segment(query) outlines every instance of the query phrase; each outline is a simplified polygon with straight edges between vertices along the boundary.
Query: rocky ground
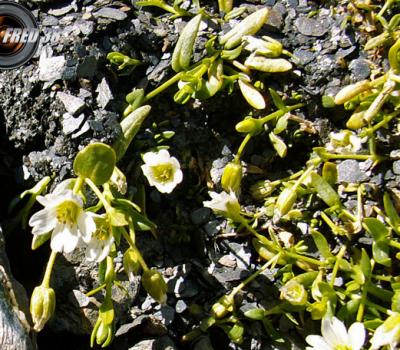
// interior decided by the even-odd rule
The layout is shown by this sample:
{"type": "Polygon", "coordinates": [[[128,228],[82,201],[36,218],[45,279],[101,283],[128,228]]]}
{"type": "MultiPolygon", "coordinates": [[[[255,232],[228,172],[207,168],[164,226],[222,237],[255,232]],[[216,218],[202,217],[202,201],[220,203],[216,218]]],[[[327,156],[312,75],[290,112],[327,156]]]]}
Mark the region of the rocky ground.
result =
{"type": "MultiPolygon", "coordinates": [[[[17,69],[0,72],[0,173],[2,184],[1,218],[6,229],[10,218],[7,209],[10,199],[47,175],[55,175],[56,183],[71,176],[73,156],[85,145],[95,140],[111,144],[121,133],[119,122],[125,96],[134,87],[146,87],[148,92],[172,75],[170,67],[171,53],[186,19],[171,20],[168,14],[157,8],[141,9],[129,1],[91,0],[57,1],[33,0],[21,2],[31,9],[42,28],[58,28],[62,38],[56,42],[41,42],[38,52],[31,62],[17,69]],[[118,76],[105,57],[110,51],[121,51],[144,62],[129,76],[118,76]]],[[[237,92],[204,102],[192,101],[183,107],[174,103],[172,89],[153,101],[151,116],[139,133],[131,150],[123,159],[121,167],[127,174],[130,190],[134,192],[142,180],[136,166],[140,161],[139,151],[154,146],[154,135],[164,131],[175,131],[175,136],[168,142],[172,152],[181,162],[184,172],[184,181],[172,195],[163,195],[153,189],[147,188],[147,215],[158,225],[157,239],[146,233],[139,234],[138,245],[149,265],[159,268],[167,280],[169,289],[167,305],[161,307],[141,290],[139,280],[134,283],[122,281],[125,291],[116,288],[114,298],[117,303],[117,328],[116,337],[110,349],[275,349],[301,349],[305,346],[297,330],[283,317],[279,327],[287,333],[287,340],[284,344],[272,345],[257,322],[249,323],[245,340],[242,345],[234,345],[219,330],[212,330],[191,344],[182,345],[180,338],[203,319],[205,313],[216,299],[241,281],[259,264],[247,239],[228,237],[234,231],[225,220],[214,216],[201,202],[207,198],[207,187],[218,188],[223,168],[231,159],[240,142],[234,127],[249,108],[237,92]]],[[[267,85],[290,96],[300,95],[305,105],[297,115],[313,122],[317,132],[290,140],[290,151],[284,161],[278,159],[263,139],[257,139],[248,148],[244,160],[251,168],[244,180],[242,195],[248,210],[254,209],[254,203],[249,194],[249,186],[258,179],[280,177],[282,173],[298,171],[308,158],[311,148],[322,143],[330,132],[341,128],[347,116],[341,107],[327,110],[321,106],[322,95],[333,95],[344,85],[368,78],[375,64],[361,48],[367,39],[356,22],[344,25],[345,18],[355,15],[336,1],[274,0],[240,1],[241,6],[252,8],[263,6],[271,7],[271,15],[262,32],[280,40],[300,60],[292,72],[271,77],[267,85]]],[[[96,267],[82,261],[81,251],[58,258],[52,281],[57,297],[56,315],[37,339],[39,349],[83,349],[89,349],[89,334],[96,319],[95,304],[100,300],[83,294],[96,286],[96,267]]],[[[49,252],[46,246],[34,252],[30,251],[31,233],[18,227],[5,232],[6,246],[13,274],[30,294],[40,280],[49,252]]],[[[378,175],[366,172],[357,161],[347,160],[338,164],[339,179],[353,183],[369,176],[379,186],[392,186],[399,181],[400,169],[398,162],[382,165],[378,175]]],[[[241,296],[243,310],[248,309],[257,298],[268,305],[280,295],[270,275],[265,273],[241,296]]],[[[398,139],[381,133],[383,146],[389,146],[398,139]]],[[[200,36],[194,58],[201,57],[204,40],[200,36]]],[[[215,2],[201,2],[212,12],[215,2]]],[[[191,7],[188,0],[183,6],[191,7]]]]}

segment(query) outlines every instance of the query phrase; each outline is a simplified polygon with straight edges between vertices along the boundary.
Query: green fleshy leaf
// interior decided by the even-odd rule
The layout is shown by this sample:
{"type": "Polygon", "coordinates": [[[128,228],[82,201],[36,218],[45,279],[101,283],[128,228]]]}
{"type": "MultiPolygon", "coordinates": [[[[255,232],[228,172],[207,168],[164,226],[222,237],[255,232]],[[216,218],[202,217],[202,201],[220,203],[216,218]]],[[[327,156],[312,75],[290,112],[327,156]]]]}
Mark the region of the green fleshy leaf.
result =
{"type": "Polygon", "coordinates": [[[278,136],[272,132],[270,133],[269,134],[269,138],[274,148],[277,152],[280,157],[283,158],[287,155],[287,147],[284,141],[278,136]]]}
{"type": "Polygon", "coordinates": [[[45,242],[49,240],[51,236],[51,232],[48,233],[40,235],[34,235],[32,240],[31,247],[32,250],[35,250],[45,243],[45,242]]]}
{"type": "Polygon", "coordinates": [[[330,184],[319,175],[315,172],[311,172],[311,186],[314,187],[320,197],[329,207],[335,206],[342,207],[341,203],[340,198],[336,191],[332,188],[330,184]]]}
{"type": "Polygon", "coordinates": [[[94,143],[87,146],[77,154],[73,166],[75,174],[83,178],[89,178],[95,185],[101,185],[107,182],[111,178],[116,162],[116,156],[114,150],[108,145],[101,143],[94,143]]]}
{"type": "Polygon", "coordinates": [[[172,60],[171,65],[174,71],[177,72],[188,69],[190,65],[194,44],[196,39],[202,16],[200,13],[188,22],[182,31],[175,48],[172,56],[172,60]]]}
{"type": "Polygon", "coordinates": [[[333,258],[334,256],[331,252],[329,245],[325,237],[319,232],[315,230],[312,230],[311,232],[314,242],[317,247],[318,250],[325,259],[333,258]]]}
{"type": "Polygon", "coordinates": [[[256,309],[252,309],[245,312],[244,315],[248,318],[252,319],[253,320],[261,320],[263,319],[265,314],[264,309],[254,308],[256,309]]]}
{"type": "Polygon", "coordinates": [[[384,209],[387,216],[388,216],[390,224],[397,233],[399,233],[400,225],[400,218],[395,207],[394,206],[390,198],[390,195],[386,192],[385,191],[383,198],[384,209]]]}
{"type": "Polygon", "coordinates": [[[286,108],[285,104],[282,99],[279,95],[274,89],[270,88],[267,90],[269,90],[271,97],[276,108],[280,110],[285,110],[286,108]]]}

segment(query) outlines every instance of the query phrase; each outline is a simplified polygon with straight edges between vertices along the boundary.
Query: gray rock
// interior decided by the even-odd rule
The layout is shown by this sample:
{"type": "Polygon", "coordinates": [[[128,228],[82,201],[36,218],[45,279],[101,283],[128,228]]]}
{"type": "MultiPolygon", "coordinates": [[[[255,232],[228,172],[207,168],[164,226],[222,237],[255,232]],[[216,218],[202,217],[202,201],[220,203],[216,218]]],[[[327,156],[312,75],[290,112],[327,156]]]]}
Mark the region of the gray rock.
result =
{"type": "Polygon", "coordinates": [[[349,68],[351,72],[353,80],[358,81],[366,79],[370,77],[371,72],[370,67],[368,61],[362,58],[352,60],[349,65],[349,68]]]}
{"type": "Polygon", "coordinates": [[[154,316],[160,319],[165,326],[169,326],[174,320],[175,316],[175,309],[167,305],[162,305],[161,308],[161,310],[155,313],[154,316]]]}
{"type": "Polygon", "coordinates": [[[69,4],[69,5],[57,8],[53,8],[48,10],[48,14],[51,15],[58,17],[63,16],[73,10],[77,10],[76,5],[76,4],[72,3],[74,4],[69,4]]]}
{"type": "Polygon", "coordinates": [[[63,104],[67,112],[73,116],[81,112],[85,107],[85,102],[81,99],[72,95],[62,92],[58,92],[56,96],[63,104]]]}
{"type": "Polygon", "coordinates": [[[89,121],[85,121],[85,122],[82,126],[79,131],[73,134],[72,137],[74,139],[84,134],[90,130],[90,125],[89,121]]]}
{"type": "Polygon", "coordinates": [[[167,336],[164,336],[157,339],[143,340],[128,349],[129,350],[173,350],[177,349],[172,339],[167,336]]]}
{"type": "Polygon", "coordinates": [[[41,54],[39,62],[39,81],[49,82],[57,80],[62,78],[62,74],[66,63],[65,56],[44,57],[46,56],[41,54]]]}
{"type": "Polygon", "coordinates": [[[65,113],[63,116],[62,125],[63,134],[68,135],[78,130],[82,123],[85,117],[84,114],[82,114],[76,118],[75,118],[71,115],[69,113],[65,113]]]}
{"type": "Polygon", "coordinates": [[[57,18],[53,16],[49,15],[48,15],[41,21],[42,26],[48,26],[52,27],[53,26],[57,26],[59,22],[57,18]]]}
{"type": "Polygon", "coordinates": [[[324,35],[325,35],[328,30],[328,27],[324,21],[311,18],[304,17],[300,17],[295,21],[295,25],[300,33],[307,36],[320,37],[324,35]]]}
{"type": "Polygon", "coordinates": [[[182,313],[186,310],[187,310],[188,307],[186,303],[182,300],[178,300],[175,306],[175,311],[180,314],[181,313],[182,313]]]}
{"type": "Polygon", "coordinates": [[[393,164],[393,170],[394,174],[399,175],[400,175],[400,160],[396,160],[398,161],[394,161],[393,164]]]}
{"type": "Polygon", "coordinates": [[[213,236],[217,235],[220,230],[220,226],[221,222],[217,220],[213,220],[204,225],[203,227],[207,234],[212,237],[213,236]]]}
{"type": "Polygon", "coordinates": [[[314,60],[315,56],[314,55],[311,51],[302,49],[298,49],[294,51],[294,55],[299,59],[301,64],[304,65],[305,65],[309,63],[314,60]]]}
{"type": "Polygon", "coordinates": [[[190,214],[191,221],[196,225],[200,225],[206,223],[208,220],[210,216],[211,210],[208,208],[202,207],[204,208],[200,208],[194,211],[190,214]]]}
{"type": "Polygon", "coordinates": [[[78,28],[81,33],[86,36],[92,34],[95,28],[95,25],[93,21],[92,21],[79,20],[74,23],[74,26],[78,28]]]}
{"type": "Polygon", "coordinates": [[[123,20],[127,18],[128,17],[126,13],[120,10],[108,7],[105,7],[94,13],[95,17],[99,17],[111,19],[116,20],[123,20]]]}
{"type": "Polygon", "coordinates": [[[30,336],[31,328],[31,322],[26,293],[22,286],[15,280],[11,273],[8,259],[5,250],[5,241],[0,227],[0,326],[0,350],[33,350],[37,349],[35,342],[30,336]]]}
{"type": "Polygon", "coordinates": [[[351,159],[347,159],[349,160],[345,160],[339,164],[337,168],[338,172],[338,182],[357,183],[364,181],[368,178],[365,173],[363,173],[360,169],[359,163],[355,160],[351,159]]]}
{"type": "Polygon", "coordinates": [[[98,104],[101,108],[106,108],[110,102],[113,98],[113,96],[108,84],[105,78],[103,78],[101,82],[98,86],[96,90],[98,94],[96,100],[98,104]]]}

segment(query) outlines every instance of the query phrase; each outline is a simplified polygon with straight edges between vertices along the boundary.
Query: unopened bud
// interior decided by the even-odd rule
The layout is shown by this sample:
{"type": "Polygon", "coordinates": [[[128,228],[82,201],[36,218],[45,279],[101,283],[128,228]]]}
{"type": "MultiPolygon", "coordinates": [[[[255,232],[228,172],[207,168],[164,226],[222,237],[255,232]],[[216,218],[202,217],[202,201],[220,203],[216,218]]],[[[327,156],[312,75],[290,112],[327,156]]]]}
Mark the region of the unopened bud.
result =
{"type": "Polygon", "coordinates": [[[283,286],[280,290],[281,294],[280,293],[280,298],[285,300],[289,302],[290,304],[295,305],[305,305],[307,302],[307,292],[302,284],[294,280],[291,280],[283,286]]]}
{"type": "Polygon", "coordinates": [[[211,309],[212,315],[216,318],[223,318],[228,312],[232,312],[233,310],[233,305],[234,301],[232,296],[224,295],[213,305],[211,309]]]}
{"type": "Polygon", "coordinates": [[[165,304],[167,299],[167,285],[163,277],[160,272],[154,269],[144,271],[142,278],[142,284],[145,289],[149,294],[154,299],[161,304],[165,304]]]}
{"type": "Polygon", "coordinates": [[[125,272],[127,275],[130,281],[132,281],[134,276],[137,275],[140,269],[139,257],[136,251],[130,248],[129,247],[124,254],[123,259],[123,264],[125,272]]]}
{"type": "Polygon", "coordinates": [[[354,130],[360,129],[366,125],[364,118],[365,111],[360,111],[362,112],[357,112],[353,113],[351,117],[349,119],[346,124],[347,128],[354,130]]]}
{"type": "Polygon", "coordinates": [[[248,133],[254,135],[262,131],[262,126],[259,120],[254,118],[248,118],[236,124],[236,130],[240,133],[248,133]]]}
{"type": "Polygon", "coordinates": [[[285,188],[281,193],[278,198],[275,206],[274,213],[274,221],[279,221],[280,218],[289,212],[292,208],[294,204],[297,199],[297,193],[294,189],[290,188],[285,188]]]}
{"type": "Polygon", "coordinates": [[[55,306],[55,293],[53,289],[42,286],[37,286],[34,290],[31,297],[30,310],[32,317],[34,325],[34,330],[37,332],[41,331],[47,322],[52,316],[54,314],[55,306]]]}
{"type": "Polygon", "coordinates": [[[281,58],[267,58],[263,56],[257,56],[251,55],[245,60],[244,64],[247,68],[264,72],[271,73],[286,72],[292,69],[292,64],[288,60],[281,58]]]}
{"type": "Polygon", "coordinates": [[[350,100],[359,94],[369,89],[370,89],[370,83],[367,79],[363,81],[349,85],[345,87],[341,90],[338,93],[335,97],[334,102],[338,105],[343,104],[346,102],[350,100]]]}
{"type": "Polygon", "coordinates": [[[234,192],[238,192],[240,188],[242,176],[243,174],[242,170],[242,166],[240,164],[233,162],[227,164],[222,175],[221,182],[223,189],[227,192],[233,191],[234,192]]]}

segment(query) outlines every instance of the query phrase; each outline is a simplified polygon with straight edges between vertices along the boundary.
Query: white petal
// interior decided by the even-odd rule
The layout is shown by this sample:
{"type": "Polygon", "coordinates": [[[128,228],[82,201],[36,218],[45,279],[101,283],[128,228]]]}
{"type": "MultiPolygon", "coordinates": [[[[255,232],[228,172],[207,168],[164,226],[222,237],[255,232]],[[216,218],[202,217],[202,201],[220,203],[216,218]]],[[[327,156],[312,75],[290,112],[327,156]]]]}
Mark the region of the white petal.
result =
{"type": "Polygon", "coordinates": [[[371,350],[375,350],[380,348],[380,347],[389,343],[390,341],[391,340],[387,338],[387,335],[385,331],[384,330],[384,326],[383,324],[377,328],[371,340],[370,339],[371,345],[371,350]]]}
{"type": "Polygon", "coordinates": [[[51,240],[51,247],[52,251],[69,253],[73,251],[76,247],[79,241],[79,237],[77,233],[77,228],[72,226],[72,228],[67,225],[57,225],[53,232],[51,240]]]}
{"type": "Polygon", "coordinates": [[[77,224],[82,237],[90,237],[92,234],[96,229],[96,225],[94,219],[91,214],[91,213],[82,212],[81,215],[79,215],[77,224]]]}
{"type": "Polygon", "coordinates": [[[321,350],[332,350],[332,348],[325,342],[324,338],[318,335],[310,335],[306,337],[306,342],[313,347],[310,349],[321,350]]]}
{"type": "Polygon", "coordinates": [[[174,175],[174,182],[176,185],[182,182],[183,178],[183,174],[181,170],[179,169],[177,170],[176,171],[174,175]]]}
{"type": "Polygon", "coordinates": [[[36,197],[36,199],[41,205],[46,206],[47,206],[49,202],[48,198],[45,198],[48,196],[40,196],[40,195],[36,197]]]}
{"type": "Polygon", "coordinates": [[[148,152],[143,155],[143,159],[146,164],[150,166],[159,164],[159,161],[157,153],[153,152],[148,152]]]}
{"type": "Polygon", "coordinates": [[[33,215],[32,216],[29,221],[29,225],[33,227],[32,234],[37,235],[44,234],[53,230],[57,222],[56,215],[55,217],[55,212],[53,210],[49,210],[45,208],[41,210],[33,215]]]}
{"type": "Polygon", "coordinates": [[[346,344],[347,340],[347,333],[346,329],[344,325],[341,321],[334,317],[330,318],[323,318],[321,326],[321,332],[323,337],[328,344],[333,348],[338,345],[342,344],[346,344]]]}
{"type": "Polygon", "coordinates": [[[157,154],[158,159],[158,163],[160,164],[165,163],[170,163],[170,159],[171,157],[168,151],[164,149],[161,149],[157,154]]]}
{"type": "Polygon", "coordinates": [[[92,239],[88,244],[85,253],[85,255],[88,261],[96,261],[100,255],[102,251],[102,249],[101,242],[97,239],[92,239]]]}
{"type": "Polygon", "coordinates": [[[360,322],[356,322],[351,325],[348,331],[348,335],[352,350],[361,350],[365,340],[365,330],[364,325],[360,322]]]}

